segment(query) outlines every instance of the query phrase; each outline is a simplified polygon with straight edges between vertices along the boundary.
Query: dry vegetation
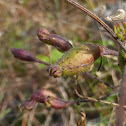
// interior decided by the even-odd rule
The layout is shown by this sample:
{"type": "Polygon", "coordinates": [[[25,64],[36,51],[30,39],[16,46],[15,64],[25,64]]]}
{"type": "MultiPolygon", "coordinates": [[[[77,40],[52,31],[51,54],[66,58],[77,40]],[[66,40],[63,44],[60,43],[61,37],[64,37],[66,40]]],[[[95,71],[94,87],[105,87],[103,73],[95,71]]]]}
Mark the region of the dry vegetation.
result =
{"type": "MultiPolygon", "coordinates": [[[[115,121],[115,108],[109,105],[98,103],[92,103],[94,102],[79,104],[81,105],[74,105],[64,109],[58,110],[53,109],[45,107],[43,104],[39,104],[31,111],[20,111],[20,106],[23,101],[30,98],[33,92],[41,88],[48,88],[50,89],[63,99],[76,99],[78,98],[73,90],[75,82],[72,78],[62,78],[57,79],[50,77],[47,71],[47,67],[45,67],[36,63],[27,63],[21,62],[13,58],[9,50],[12,47],[25,49],[31,52],[41,59],[49,62],[49,55],[51,52],[51,59],[53,63],[62,55],[53,48],[51,49],[37,38],[36,32],[38,28],[42,27],[46,28],[50,31],[66,38],[72,42],[76,45],[85,41],[92,41],[113,49],[117,50],[117,45],[113,41],[109,35],[94,21],[86,15],[67,3],[63,0],[0,0],[0,57],[0,126],[66,126],[76,126],[76,121],[79,116],[79,111],[84,110],[87,116],[87,126],[96,125],[113,125],[115,121]]],[[[101,59],[97,60],[91,73],[102,79],[110,84],[115,86],[119,84],[121,74],[119,69],[117,65],[117,58],[115,57],[108,58],[104,57],[103,60],[103,64],[101,69],[98,73],[97,70],[101,59]]],[[[119,5],[123,4],[123,0],[115,1],[117,0],[89,0],[85,1],[81,0],[78,0],[80,3],[90,10],[95,12],[99,15],[98,10],[101,4],[107,4],[107,9],[103,17],[111,13],[119,7],[119,5]]],[[[96,98],[95,93],[97,88],[94,88],[98,81],[90,78],[86,76],[80,76],[78,81],[79,85],[79,92],[84,96],[88,96],[96,98]]],[[[105,99],[108,101],[117,102],[117,96],[115,95],[105,99]]],[[[107,92],[113,91],[111,89],[107,88],[107,92]]]]}

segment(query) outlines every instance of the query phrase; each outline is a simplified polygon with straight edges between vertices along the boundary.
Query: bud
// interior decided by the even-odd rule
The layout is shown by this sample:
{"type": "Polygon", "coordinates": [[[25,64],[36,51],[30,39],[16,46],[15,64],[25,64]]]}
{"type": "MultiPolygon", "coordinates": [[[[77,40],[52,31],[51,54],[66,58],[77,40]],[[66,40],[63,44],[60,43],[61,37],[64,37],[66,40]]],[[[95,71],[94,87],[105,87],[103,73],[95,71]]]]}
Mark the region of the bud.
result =
{"type": "Polygon", "coordinates": [[[62,109],[69,106],[70,105],[76,103],[75,101],[66,101],[62,99],[51,97],[49,97],[48,102],[50,105],[50,107],[57,109],[62,109]]]}
{"type": "Polygon", "coordinates": [[[50,33],[47,29],[43,28],[40,28],[37,32],[38,37],[41,41],[45,43],[53,46],[58,50],[61,52],[65,52],[72,48],[72,45],[64,38],[60,36],[50,33]]]}
{"type": "Polygon", "coordinates": [[[50,97],[57,97],[57,95],[53,93],[49,90],[44,88],[40,89],[33,94],[31,98],[33,100],[37,102],[39,102],[43,103],[47,102],[49,96],[50,97]]]}
{"type": "Polygon", "coordinates": [[[51,33],[46,29],[45,28],[41,28],[37,30],[37,35],[39,39],[40,40],[45,43],[50,45],[53,44],[49,41],[49,37],[51,33]]]}
{"type": "Polygon", "coordinates": [[[23,61],[33,62],[37,62],[42,64],[50,66],[48,65],[51,65],[47,63],[38,59],[33,55],[27,51],[22,49],[11,48],[10,50],[15,58],[16,58],[23,61]]]}
{"type": "Polygon", "coordinates": [[[37,91],[32,95],[31,100],[28,100],[21,105],[21,107],[24,111],[24,109],[29,110],[33,109],[33,108],[37,102],[42,103],[43,103],[47,106],[45,107],[49,107],[57,109],[61,109],[67,107],[72,104],[77,103],[74,101],[66,101],[57,97],[56,94],[55,94],[50,91],[46,89],[43,88],[37,91]]]}
{"type": "Polygon", "coordinates": [[[73,48],[67,52],[60,58],[57,61],[54,65],[49,67],[48,70],[48,71],[50,75],[51,76],[55,77],[56,79],[56,77],[65,76],[67,77],[76,75],[80,74],[85,71],[89,70],[93,64],[98,58],[103,56],[104,55],[116,55],[117,57],[118,52],[113,50],[108,49],[100,45],[95,44],[91,43],[85,43],[80,45],[79,45],[73,48]]]}
{"type": "Polygon", "coordinates": [[[73,48],[67,52],[59,59],[58,60],[54,65],[55,66],[50,66],[49,71],[51,76],[57,77],[64,76],[71,76],[79,74],[87,70],[91,67],[95,60],[100,57],[100,49],[98,45],[90,43],[84,43],[84,44],[77,46],[73,48]]]}

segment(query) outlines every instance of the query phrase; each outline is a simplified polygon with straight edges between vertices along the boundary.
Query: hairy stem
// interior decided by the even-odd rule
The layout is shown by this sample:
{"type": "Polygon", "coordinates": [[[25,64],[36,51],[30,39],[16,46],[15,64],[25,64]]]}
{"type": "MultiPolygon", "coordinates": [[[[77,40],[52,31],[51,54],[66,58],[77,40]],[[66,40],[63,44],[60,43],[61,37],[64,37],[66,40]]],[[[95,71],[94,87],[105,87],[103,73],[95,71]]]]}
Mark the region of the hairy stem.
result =
{"type": "Polygon", "coordinates": [[[118,56],[118,52],[114,50],[109,49],[104,47],[103,49],[103,53],[102,51],[101,56],[105,55],[109,55],[118,56]]]}

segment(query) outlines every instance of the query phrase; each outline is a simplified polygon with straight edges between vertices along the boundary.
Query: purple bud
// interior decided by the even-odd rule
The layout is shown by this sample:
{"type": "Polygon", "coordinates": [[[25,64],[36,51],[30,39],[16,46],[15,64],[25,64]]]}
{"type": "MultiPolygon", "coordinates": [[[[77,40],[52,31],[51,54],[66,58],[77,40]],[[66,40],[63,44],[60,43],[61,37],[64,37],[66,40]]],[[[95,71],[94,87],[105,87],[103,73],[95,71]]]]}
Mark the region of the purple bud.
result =
{"type": "Polygon", "coordinates": [[[66,101],[57,97],[56,94],[55,94],[49,90],[47,89],[42,88],[42,89],[39,90],[34,93],[33,94],[31,98],[31,100],[28,100],[21,105],[21,107],[24,111],[24,109],[29,110],[33,109],[34,105],[35,107],[36,102],[42,103],[46,105],[48,107],[54,108],[57,109],[61,109],[69,106],[70,105],[75,103],[75,101],[66,101]]]}
{"type": "Polygon", "coordinates": [[[58,50],[61,52],[65,52],[72,48],[72,45],[64,38],[60,36],[50,33],[47,29],[43,28],[40,28],[39,30],[38,28],[37,35],[40,40],[41,41],[45,43],[53,46],[58,50]]]}
{"type": "Polygon", "coordinates": [[[22,49],[10,48],[12,49],[10,49],[15,58],[25,61],[36,62],[36,57],[27,51],[26,51],[22,49]]]}
{"type": "Polygon", "coordinates": [[[50,97],[48,101],[48,103],[49,103],[51,108],[60,109],[66,108],[66,107],[70,106],[70,105],[75,103],[75,101],[66,101],[62,99],[58,98],[54,98],[50,97]]]}
{"type": "Polygon", "coordinates": [[[34,62],[36,62],[49,66],[51,65],[43,61],[38,59],[33,55],[29,52],[25,50],[21,49],[11,48],[10,50],[15,58],[16,58],[23,61],[34,62]]]}

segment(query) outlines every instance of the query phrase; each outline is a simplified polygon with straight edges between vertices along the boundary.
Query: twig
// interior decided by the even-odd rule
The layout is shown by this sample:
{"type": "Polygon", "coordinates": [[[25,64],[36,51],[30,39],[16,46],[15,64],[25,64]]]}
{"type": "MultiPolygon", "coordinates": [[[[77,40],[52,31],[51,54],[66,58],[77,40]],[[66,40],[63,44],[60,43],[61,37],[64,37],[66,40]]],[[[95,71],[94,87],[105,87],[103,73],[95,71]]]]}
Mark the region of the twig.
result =
{"type": "Polygon", "coordinates": [[[47,66],[50,66],[51,64],[41,60],[37,59],[37,62],[41,64],[43,64],[47,66]]]}
{"type": "Polygon", "coordinates": [[[125,53],[126,51],[126,49],[122,42],[120,41],[111,28],[97,16],[87,9],[76,2],[75,2],[71,0],[66,0],[66,1],[76,7],[81,10],[87,14],[92,18],[97,21],[100,25],[108,31],[109,34],[110,32],[110,34],[119,45],[123,50],[125,53]]]}
{"type": "Polygon", "coordinates": [[[117,90],[111,92],[106,94],[102,97],[98,100],[103,100],[110,96],[119,92],[118,88],[117,90]]]}
{"type": "Polygon", "coordinates": [[[116,119],[116,126],[123,126],[124,118],[125,111],[124,110],[123,106],[126,105],[126,64],[124,70],[124,71],[121,84],[120,86],[119,97],[119,105],[121,105],[117,108],[116,119]]]}
{"type": "Polygon", "coordinates": [[[82,75],[86,75],[85,74],[90,77],[99,81],[100,82],[104,83],[104,84],[114,90],[116,90],[114,89],[118,87],[117,86],[115,87],[110,85],[110,84],[107,83],[93,75],[88,72],[83,72],[82,75]]]}
{"type": "MultiPolygon", "coordinates": [[[[116,103],[112,103],[113,102],[103,101],[103,100],[98,100],[99,99],[91,98],[91,97],[85,97],[81,100],[76,101],[79,103],[84,102],[86,101],[86,102],[99,102],[99,103],[103,103],[108,105],[116,106],[117,108],[120,105],[116,103]],[[87,100],[87,101],[86,100],[87,100]]],[[[123,106],[123,108],[125,108],[126,109],[126,106],[123,106]]],[[[119,126],[119,125],[118,125],[119,126]]]]}
{"type": "Polygon", "coordinates": [[[78,76],[76,76],[75,79],[75,84],[74,89],[75,93],[79,98],[83,98],[83,96],[78,92],[77,87],[77,80],[78,76]]]}
{"type": "MultiPolygon", "coordinates": [[[[75,89],[76,93],[75,91],[76,94],[80,99],[75,102],[78,104],[80,104],[82,102],[95,102],[104,103],[105,104],[114,106],[118,107],[119,105],[119,104],[106,101],[104,101],[102,100],[89,97],[84,97],[80,94],[79,93],[75,87],[75,89]]],[[[124,108],[126,108],[126,106],[121,106],[124,108]]]]}

